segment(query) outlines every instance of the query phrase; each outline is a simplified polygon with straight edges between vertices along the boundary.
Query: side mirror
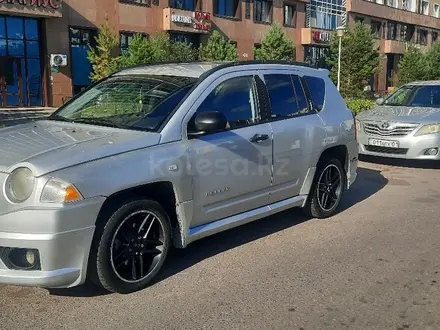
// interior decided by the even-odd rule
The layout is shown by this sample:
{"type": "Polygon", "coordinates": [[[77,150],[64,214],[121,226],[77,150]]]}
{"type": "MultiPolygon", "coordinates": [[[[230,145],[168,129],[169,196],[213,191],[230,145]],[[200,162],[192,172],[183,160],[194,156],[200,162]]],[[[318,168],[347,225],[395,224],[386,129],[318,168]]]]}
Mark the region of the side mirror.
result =
{"type": "Polygon", "coordinates": [[[384,99],[382,97],[377,99],[376,100],[376,104],[378,105],[382,105],[384,103],[384,99]]]}
{"type": "Polygon", "coordinates": [[[204,133],[208,133],[223,130],[227,127],[227,120],[225,116],[221,112],[217,111],[208,111],[206,112],[202,112],[197,114],[194,120],[194,127],[197,132],[204,133]]]}

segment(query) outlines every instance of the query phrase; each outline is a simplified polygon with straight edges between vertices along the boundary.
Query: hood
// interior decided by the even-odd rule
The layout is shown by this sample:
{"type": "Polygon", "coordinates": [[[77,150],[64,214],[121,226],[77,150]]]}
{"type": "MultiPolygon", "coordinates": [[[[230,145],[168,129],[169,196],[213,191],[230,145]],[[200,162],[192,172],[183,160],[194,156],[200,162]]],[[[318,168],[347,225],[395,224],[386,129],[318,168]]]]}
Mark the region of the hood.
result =
{"type": "Polygon", "coordinates": [[[440,123],[440,108],[417,107],[395,106],[377,106],[372,109],[361,113],[355,117],[361,120],[367,120],[380,121],[385,120],[402,122],[421,123],[431,123],[433,122],[440,123]]]}
{"type": "Polygon", "coordinates": [[[79,124],[75,124],[51,121],[38,121],[6,128],[0,129],[0,172],[11,172],[17,165],[27,166],[33,171],[35,176],[40,176],[58,170],[94,160],[155,145],[160,142],[160,134],[79,124]]]}

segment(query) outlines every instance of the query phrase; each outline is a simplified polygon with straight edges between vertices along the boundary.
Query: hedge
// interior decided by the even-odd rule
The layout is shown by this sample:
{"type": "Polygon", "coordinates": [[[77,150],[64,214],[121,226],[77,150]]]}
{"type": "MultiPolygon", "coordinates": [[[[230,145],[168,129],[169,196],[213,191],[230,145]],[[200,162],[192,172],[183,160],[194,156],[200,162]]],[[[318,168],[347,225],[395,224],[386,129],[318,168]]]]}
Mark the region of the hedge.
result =
{"type": "Polygon", "coordinates": [[[346,99],[345,101],[348,108],[356,115],[364,111],[370,110],[372,108],[376,105],[376,102],[373,100],[365,98],[358,98],[354,99],[346,99]]]}

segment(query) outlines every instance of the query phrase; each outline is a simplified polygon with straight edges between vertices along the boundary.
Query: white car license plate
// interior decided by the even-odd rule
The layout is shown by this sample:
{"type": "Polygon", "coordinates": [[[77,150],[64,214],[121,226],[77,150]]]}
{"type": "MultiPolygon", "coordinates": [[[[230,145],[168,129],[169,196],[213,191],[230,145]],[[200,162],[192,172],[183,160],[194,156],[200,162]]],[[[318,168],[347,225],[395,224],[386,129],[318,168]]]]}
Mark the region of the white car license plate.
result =
{"type": "Polygon", "coordinates": [[[369,139],[369,145],[383,147],[395,148],[399,148],[399,143],[398,141],[394,141],[375,139],[369,139]]]}

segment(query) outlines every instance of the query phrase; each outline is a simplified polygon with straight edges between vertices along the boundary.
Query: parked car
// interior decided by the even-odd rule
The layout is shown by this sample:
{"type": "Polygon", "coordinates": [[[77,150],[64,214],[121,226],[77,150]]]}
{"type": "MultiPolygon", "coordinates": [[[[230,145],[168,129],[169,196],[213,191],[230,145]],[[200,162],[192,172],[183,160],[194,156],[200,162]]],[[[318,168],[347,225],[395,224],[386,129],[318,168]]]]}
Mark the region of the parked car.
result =
{"type": "Polygon", "coordinates": [[[358,149],[354,118],[328,76],[328,71],[297,65],[269,62],[209,63],[165,64],[134,67],[117,72],[74,97],[47,119],[0,130],[0,183],[3,189],[0,195],[0,283],[49,287],[74,287],[89,279],[111,292],[128,293],[145,288],[158,274],[172,246],[182,248],[199,239],[293,207],[302,207],[311,217],[326,218],[336,213],[344,192],[356,179],[358,149]]]}
{"type": "Polygon", "coordinates": [[[440,143],[440,81],[413,82],[401,87],[384,99],[378,99],[377,106],[356,116],[356,120],[361,154],[386,157],[413,159],[423,159],[436,160],[440,159],[439,151],[440,143]]]}

